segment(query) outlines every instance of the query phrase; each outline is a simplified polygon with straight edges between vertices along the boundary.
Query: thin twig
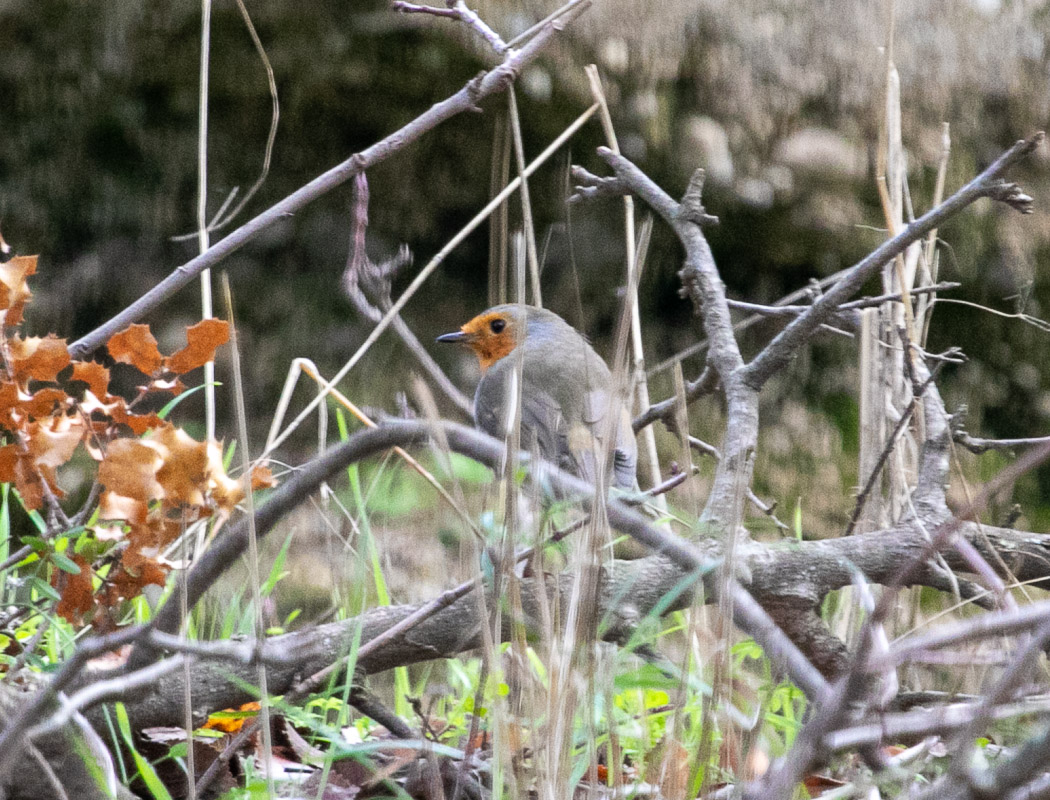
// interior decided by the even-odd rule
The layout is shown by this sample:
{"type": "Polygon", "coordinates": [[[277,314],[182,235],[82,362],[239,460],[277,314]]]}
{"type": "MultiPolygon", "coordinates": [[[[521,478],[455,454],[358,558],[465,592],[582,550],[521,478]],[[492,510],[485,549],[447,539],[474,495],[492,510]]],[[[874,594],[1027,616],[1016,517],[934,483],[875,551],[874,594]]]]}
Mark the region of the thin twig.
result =
{"type": "MultiPolygon", "coordinates": [[[[368,220],[368,187],[366,175],[360,174],[354,179],[354,210],[351,227],[351,242],[342,282],[344,291],[357,310],[373,323],[379,323],[393,304],[391,297],[392,284],[398,270],[412,263],[411,252],[403,245],[396,256],[380,264],[373,262],[367,254],[366,239],[368,220]],[[373,295],[375,306],[366,294],[366,289],[373,295]]],[[[391,323],[394,331],[440,391],[469,419],[472,415],[472,401],[460,391],[432,357],[400,315],[395,313],[391,323]]]]}
{"type": "MultiPolygon", "coordinates": [[[[512,85],[507,92],[510,128],[514,154],[518,176],[521,180],[520,193],[522,208],[522,223],[525,239],[525,245],[532,304],[538,307],[543,307],[540,277],[540,265],[538,259],[532,208],[527,177],[525,173],[526,163],[516,93],[512,85]]],[[[517,302],[525,303],[525,299],[522,295],[517,302]]]]}
{"type": "MultiPolygon", "coordinates": [[[[882,469],[897,443],[898,438],[916,410],[922,391],[913,396],[912,400],[907,407],[901,414],[893,430],[887,439],[867,479],[863,488],[857,497],[855,506],[846,529],[843,535],[847,536],[851,535],[857,524],[863,511],[865,504],[881,474],[882,469]]],[[[932,375],[921,388],[923,392],[933,379],[932,375]]]]}
{"type": "MultiPolygon", "coordinates": [[[[199,97],[197,215],[199,252],[203,254],[209,249],[210,241],[207,225],[207,155],[210,48],[212,0],[201,0],[202,15],[201,26],[201,47],[199,77],[199,97]]],[[[205,433],[207,441],[215,440],[216,413],[214,360],[209,359],[204,365],[205,433]]],[[[213,318],[211,274],[209,267],[201,271],[201,311],[203,319],[213,318]]],[[[191,800],[194,795],[191,779],[190,784],[191,800]]],[[[192,766],[192,748],[189,755],[192,766]]]]}
{"type": "MultiPolygon", "coordinates": [[[[239,192],[237,186],[233,189],[213,217],[206,230],[211,234],[226,227],[236,218],[267,180],[271,164],[274,145],[280,114],[280,108],[274,72],[267,54],[245,4],[243,0],[236,0],[240,12],[266,74],[272,108],[271,121],[267,136],[262,167],[256,180],[232,210],[227,213],[227,208],[235,199],[239,192]]],[[[197,232],[171,237],[171,241],[181,241],[198,236],[197,232]]]]}
{"type": "Polygon", "coordinates": [[[953,431],[953,440],[971,452],[977,454],[981,454],[991,450],[1008,450],[1045,444],[1050,442],[1050,436],[1012,439],[990,439],[973,437],[963,430],[953,431]]]}
{"type": "MultiPolygon", "coordinates": [[[[258,535],[255,526],[254,490],[252,484],[253,470],[250,456],[246,409],[236,320],[228,274],[224,270],[222,280],[230,333],[231,355],[239,451],[240,455],[248,538],[248,568],[253,611],[253,627],[257,648],[265,645],[266,629],[263,618],[262,595],[259,567],[258,535]]],[[[271,796],[274,792],[272,763],[273,759],[270,720],[270,701],[267,674],[264,664],[258,663],[256,677],[260,695],[260,720],[262,727],[262,762],[271,796]]]]}
{"type": "Polygon", "coordinates": [[[390,7],[395,11],[406,13],[415,13],[453,19],[464,24],[473,30],[494,52],[498,56],[503,56],[509,48],[499,35],[481,19],[477,13],[468,8],[462,0],[454,0],[445,8],[420,5],[402,0],[393,0],[390,7]]]}

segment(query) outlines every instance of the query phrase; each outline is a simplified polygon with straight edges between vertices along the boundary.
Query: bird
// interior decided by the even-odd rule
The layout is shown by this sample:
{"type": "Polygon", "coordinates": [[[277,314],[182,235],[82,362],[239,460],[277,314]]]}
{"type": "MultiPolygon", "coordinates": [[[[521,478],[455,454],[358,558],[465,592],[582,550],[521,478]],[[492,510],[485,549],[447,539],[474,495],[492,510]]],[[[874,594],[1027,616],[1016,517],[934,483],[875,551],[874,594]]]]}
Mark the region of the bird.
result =
{"type": "Polygon", "coordinates": [[[613,437],[611,486],[626,491],[636,491],[637,446],[628,410],[617,396],[609,368],[584,337],[557,314],[543,308],[521,304],[504,304],[487,309],[454,331],[437,337],[437,342],[464,344],[477,356],[482,374],[474,398],[474,420],[477,428],[502,440],[509,434],[510,388],[519,363],[521,370],[521,446],[592,484],[596,481],[605,437],[613,437]]]}

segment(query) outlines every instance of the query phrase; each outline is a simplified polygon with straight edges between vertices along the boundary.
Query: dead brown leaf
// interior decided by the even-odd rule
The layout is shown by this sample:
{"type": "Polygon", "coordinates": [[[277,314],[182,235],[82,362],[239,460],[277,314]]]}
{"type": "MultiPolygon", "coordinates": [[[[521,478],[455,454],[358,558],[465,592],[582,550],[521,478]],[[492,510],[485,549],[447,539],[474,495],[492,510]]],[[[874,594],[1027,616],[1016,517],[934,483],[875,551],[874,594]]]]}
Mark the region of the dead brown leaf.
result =
{"type": "Polygon", "coordinates": [[[52,576],[52,586],[61,594],[61,599],[56,608],[56,612],[72,624],[78,625],[83,624],[85,617],[94,609],[94,601],[92,583],[92,574],[90,566],[82,556],[73,554],[72,559],[80,569],[79,575],[56,569],[52,576]]]}
{"type": "Polygon", "coordinates": [[[164,497],[165,493],[164,489],[157,479],[157,474],[163,465],[166,453],[154,443],[147,440],[125,438],[115,440],[109,444],[106,455],[99,468],[98,479],[103,486],[112,493],[135,499],[145,503],[164,497]]]}
{"type": "Polygon", "coordinates": [[[187,329],[187,346],[166,359],[166,365],[169,370],[180,375],[202,366],[213,359],[216,348],[227,342],[229,338],[229,326],[226,321],[215,319],[205,319],[187,329]]]}
{"type": "Polygon", "coordinates": [[[45,337],[31,337],[24,339],[14,336],[7,342],[12,361],[12,367],[15,378],[20,380],[31,379],[42,381],[54,381],[60,371],[70,364],[70,357],[65,339],[60,339],[50,334],[45,337]]]}
{"type": "Polygon", "coordinates": [[[163,358],[159,351],[157,343],[148,326],[143,324],[133,324],[126,330],[116,334],[108,341],[107,346],[112,357],[119,362],[130,364],[140,371],[147,375],[152,375],[160,369],[163,364],[163,358]]]}

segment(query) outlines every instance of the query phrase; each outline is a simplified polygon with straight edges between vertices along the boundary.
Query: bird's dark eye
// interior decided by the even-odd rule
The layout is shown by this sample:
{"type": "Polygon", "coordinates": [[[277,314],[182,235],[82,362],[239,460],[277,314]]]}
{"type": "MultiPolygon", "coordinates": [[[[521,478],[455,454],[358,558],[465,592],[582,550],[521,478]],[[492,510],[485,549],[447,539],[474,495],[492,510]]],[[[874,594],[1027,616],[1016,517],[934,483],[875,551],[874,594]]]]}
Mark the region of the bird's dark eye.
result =
{"type": "Polygon", "coordinates": [[[506,325],[505,319],[497,318],[491,321],[489,326],[491,331],[495,334],[499,334],[505,329],[506,325]]]}

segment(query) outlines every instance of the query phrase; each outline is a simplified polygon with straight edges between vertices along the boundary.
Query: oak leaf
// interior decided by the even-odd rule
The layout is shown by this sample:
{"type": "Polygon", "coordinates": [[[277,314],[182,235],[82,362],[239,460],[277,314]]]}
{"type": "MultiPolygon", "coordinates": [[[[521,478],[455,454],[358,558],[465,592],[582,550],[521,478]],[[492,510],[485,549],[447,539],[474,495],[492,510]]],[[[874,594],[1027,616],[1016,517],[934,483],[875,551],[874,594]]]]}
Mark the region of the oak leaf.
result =
{"type": "Polygon", "coordinates": [[[18,457],[17,446],[13,444],[10,444],[0,447],[0,483],[13,483],[16,479],[16,468],[18,457]]]}
{"type": "Polygon", "coordinates": [[[117,541],[125,538],[124,524],[132,528],[146,525],[148,506],[145,502],[106,490],[101,493],[98,511],[99,523],[92,528],[97,539],[107,541],[117,541]]]}
{"type": "Polygon", "coordinates": [[[73,366],[73,372],[70,380],[82,382],[86,384],[89,391],[101,402],[105,402],[109,396],[110,370],[97,362],[88,362],[74,361],[73,366]]]}
{"type": "Polygon", "coordinates": [[[209,476],[209,458],[208,445],[195,440],[184,431],[166,423],[154,432],[151,442],[164,450],[163,464],[156,474],[157,480],[163,488],[167,499],[171,502],[199,506],[205,503],[204,493],[207,488],[207,480],[209,476]]]}
{"type": "Polygon", "coordinates": [[[17,385],[10,381],[1,381],[0,386],[0,424],[12,431],[18,429],[22,416],[19,409],[22,398],[17,385]]]}
{"type": "Polygon", "coordinates": [[[108,445],[106,455],[99,468],[98,479],[104,488],[113,493],[138,500],[145,503],[165,497],[165,490],[157,479],[157,474],[164,462],[166,451],[149,440],[124,438],[115,440],[108,445]]]}
{"type": "Polygon", "coordinates": [[[58,498],[64,497],[64,493],[57,484],[56,469],[68,462],[85,434],[85,426],[81,419],[62,415],[31,423],[25,432],[26,450],[18,452],[15,482],[28,508],[37,509],[42,505],[43,495],[42,481],[46,481],[51,492],[58,498]]]}
{"type": "Polygon", "coordinates": [[[51,334],[46,337],[31,337],[23,339],[15,336],[6,341],[11,355],[14,375],[16,379],[34,379],[40,381],[54,381],[60,371],[70,364],[70,357],[65,339],[60,339],[51,334]]]}
{"type": "Polygon", "coordinates": [[[252,477],[251,482],[253,491],[263,488],[272,488],[277,486],[278,482],[268,465],[264,464],[258,464],[252,468],[252,477]]]}
{"type": "Polygon", "coordinates": [[[24,305],[32,298],[26,278],[36,273],[38,256],[16,256],[0,265],[0,310],[7,310],[3,324],[11,326],[21,323],[24,305]]]}
{"type": "Polygon", "coordinates": [[[148,325],[140,324],[133,324],[123,331],[116,334],[108,340],[107,346],[111,355],[116,361],[129,364],[145,374],[152,375],[163,365],[163,358],[159,351],[156,340],[151,333],[148,325]]]}
{"type": "Polygon", "coordinates": [[[166,365],[169,370],[177,374],[182,374],[197,368],[214,359],[215,349],[229,340],[229,326],[227,322],[212,318],[203,320],[187,329],[187,346],[166,359],[166,365]]]}
{"type": "Polygon", "coordinates": [[[21,403],[21,409],[31,417],[35,419],[39,419],[53,415],[58,410],[64,411],[68,404],[70,399],[68,395],[60,389],[47,387],[39,390],[21,403]]]}
{"type": "Polygon", "coordinates": [[[107,579],[109,592],[108,599],[110,605],[114,605],[121,599],[129,599],[139,595],[143,587],[149,584],[165,586],[167,571],[162,565],[129,549],[124,553],[120,565],[110,573],[107,579]]]}

